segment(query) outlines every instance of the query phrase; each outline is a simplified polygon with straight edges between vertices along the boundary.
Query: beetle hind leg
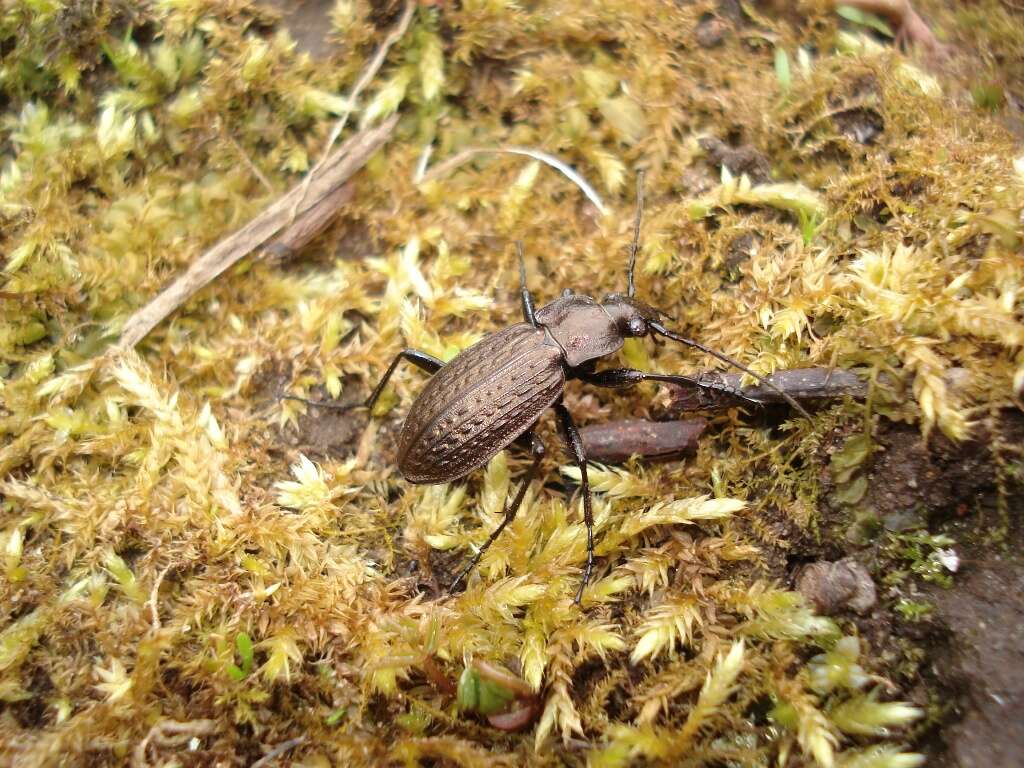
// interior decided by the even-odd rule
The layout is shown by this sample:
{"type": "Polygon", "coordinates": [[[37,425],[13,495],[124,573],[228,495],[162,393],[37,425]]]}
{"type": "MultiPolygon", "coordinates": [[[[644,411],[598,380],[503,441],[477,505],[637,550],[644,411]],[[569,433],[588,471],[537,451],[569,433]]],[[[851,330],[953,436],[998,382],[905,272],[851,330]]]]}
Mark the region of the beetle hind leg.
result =
{"type": "Polygon", "coordinates": [[[490,535],[487,540],[456,577],[449,588],[449,592],[453,593],[479,562],[484,554],[501,533],[515,518],[524,499],[526,491],[535,476],[546,451],[543,443],[531,429],[522,437],[528,437],[530,441],[530,449],[533,460],[524,477],[511,504],[506,506],[504,519],[490,535]]]}

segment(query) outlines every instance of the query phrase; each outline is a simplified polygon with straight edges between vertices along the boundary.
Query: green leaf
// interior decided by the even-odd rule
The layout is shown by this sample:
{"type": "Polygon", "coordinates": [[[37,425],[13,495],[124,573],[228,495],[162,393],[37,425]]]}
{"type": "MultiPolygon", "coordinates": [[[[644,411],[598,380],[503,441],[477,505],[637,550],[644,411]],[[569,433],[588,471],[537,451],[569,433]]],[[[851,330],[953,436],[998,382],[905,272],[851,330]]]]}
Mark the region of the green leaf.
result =
{"type": "Polygon", "coordinates": [[[830,466],[833,479],[839,486],[849,482],[853,474],[866,460],[870,456],[872,445],[870,436],[862,433],[848,437],[842,449],[833,454],[830,460],[830,466]]]}
{"type": "Polygon", "coordinates": [[[790,61],[788,53],[784,48],[776,47],[774,59],[774,65],[775,73],[783,95],[787,95],[791,87],[792,79],[790,61]]]}
{"type": "Polygon", "coordinates": [[[878,16],[864,11],[855,7],[843,5],[836,8],[836,11],[838,15],[847,20],[860,25],[869,27],[890,38],[894,37],[894,33],[888,23],[878,16]]]}
{"type": "Polygon", "coordinates": [[[850,482],[842,484],[836,491],[833,497],[835,501],[841,504],[849,506],[855,505],[863,499],[866,494],[867,488],[867,479],[865,475],[861,474],[853,478],[850,482]]]}
{"type": "Polygon", "coordinates": [[[493,681],[480,677],[478,711],[485,715],[494,714],[503,710],[514,697],[513,692],[493,681]]]}
{"type": "Polygon", "coordinates": [[[505,709],[507,705],[515,696],[514,692],[496,682],[483,677],[474,669],[466,667],[460,676],[457,691],[457,700],[459,708],[465,711],[474,711],[485,715],[494,714],[505,709]]]}
{"type": "Polygon", "coordinates": [[[253,645],[250,636],[244,632],[240,632],[236,637],[236,647],[239,657],[242,661],[241,670],[245,676],[252,670],[254,661],[253,645]]]}
{"type": "Polygon", "coordinates": [[[234,681],[242,681],[247,677],[247,673],[242,671],[239,667],[232,663],[227,666],[227,673],[234,681]]]}
{"type": "Polygon", "coordinates": [[[460,676],[457,689],[457,701],[459,708],[465,711],[475,711],[479,703],[479,687],[480,681],[479,676],[475,671],[468,667],[466,667],[460,676]]]}

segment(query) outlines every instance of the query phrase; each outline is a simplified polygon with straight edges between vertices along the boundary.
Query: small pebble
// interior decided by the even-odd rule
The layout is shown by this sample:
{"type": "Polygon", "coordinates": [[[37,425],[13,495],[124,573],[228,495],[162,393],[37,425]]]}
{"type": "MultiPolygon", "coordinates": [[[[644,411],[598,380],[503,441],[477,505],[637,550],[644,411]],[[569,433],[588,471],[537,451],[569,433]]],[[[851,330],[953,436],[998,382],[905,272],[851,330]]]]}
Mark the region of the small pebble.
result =
{"type": "Polygon", "coordinates": [[[863,614],[873,607],[877,599],[876,588],[870,575],[865,567],[851,558],[847,558],[836,562],[819,561],[806,566],[800,573],[797,580],[797,589],[814,608],[816,612],[822,615],[832,615],[844,610],[850,610],[863,614]]]}
{"type": "Polygon", "coordinates": [[[712,48],[722,44],[726,32],[728,28],[724,22],[716,18],[712,17],[698,23],[694,32],[697,43],[704,48],[712,48]]]}
{"type": "Polygon", "coordinates": [[[950,548],[946,549],[937,549],[934,554],[942,566],[952,573],[956,573],[959,569],[960,562],[959,558],[954,549],[950,548]]]}

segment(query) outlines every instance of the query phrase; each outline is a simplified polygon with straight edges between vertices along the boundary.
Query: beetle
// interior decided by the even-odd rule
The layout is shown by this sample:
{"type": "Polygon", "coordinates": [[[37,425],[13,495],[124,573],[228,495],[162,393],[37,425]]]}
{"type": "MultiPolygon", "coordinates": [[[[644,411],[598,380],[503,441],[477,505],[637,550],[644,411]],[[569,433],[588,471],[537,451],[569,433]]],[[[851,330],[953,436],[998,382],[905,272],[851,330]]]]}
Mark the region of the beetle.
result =
{"type": "Polygon", "coordinates": [[[438,484],[459,480],[487,463],[493,456],[515,443],[528,448],[533,458],[503,519],[454,580],[449,590],[455,592],[499,535],[513,521],[547,451],[535,428],[545,410],[553,407],[579,470],[587,539],[587,559],[575,601],[578,605],[594,568],[593,513],[587,473],[587,455],[577,427],[562,400],[567,380],[577,379],[599,387],[620,388],[651,381],[701,387],[747,399],[738,389],[700,377],[651,373],[628,368],[596,370],[596,362],[619,351],[627,338],[662,336],[704,352],[747,373],[809,418],[802,406],[763,377],[720,352],[675,333],[662,324],[664,313],[635,298],[634,274],[643,208],[643,172],[637,180],[637,204],[625,294],[612,293],[599,300],[566,289],[560,297],[537,310],[527,284],[522,246],[519,242],[520,292],[523,322],[485,336],[447,362],[411,347],[398,352],[364,405],[371,410],[399,364],[404,360],[433,375],[408,411],[398,441],[398,469],[407,481],[417,484],[438,484]]]}

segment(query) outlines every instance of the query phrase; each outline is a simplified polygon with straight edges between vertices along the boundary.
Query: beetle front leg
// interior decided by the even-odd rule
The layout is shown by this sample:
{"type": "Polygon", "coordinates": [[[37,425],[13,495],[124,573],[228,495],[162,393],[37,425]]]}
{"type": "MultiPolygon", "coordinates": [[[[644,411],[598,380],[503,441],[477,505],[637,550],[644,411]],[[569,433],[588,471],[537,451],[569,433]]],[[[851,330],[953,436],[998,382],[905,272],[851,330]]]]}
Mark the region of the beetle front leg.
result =
{"type": "Polygon", "coordinates": [[[764,405],[761,401],[745,395],[741,390],[728,386],[721,381],[707,382],[702,375],[697,377],[650,373],[628,368],[618,368],[592,373],[579,371],[575,374],[579,379],[591,385],[609,388],[622,388],[636,385],[645,381],[653,381],[674,384],[680,386],[690,386],[732,396],[757,405],[764,405]]]}
{"type": "Polygon", "coordinates": [[[593,571],[594,549],[594,525],[591,496],[589,486],[587,471],[587,459],[583,442],[569,412],[565,406],[559,402],[554,407],[559,420],[564,430],[580,471],[584,510],[584,520],[587,531],[587,559],[581,583],[574,600],[578,606],[581,602],[583,591],[590,579],[593,571]]]}
{"type": "Polygon", "coordinates": [[[533,460],[524,477],[517,492],[512,504],[506,507],[504,518],[497,528],[492,532],[487,540],[457,576],[449,588],[449,592],[454,592],[478,563],[486,551],[502,532],[515,518],[525,496],[526,491],[534,478],[546,451],[543,443],[532,430],[522,435],[529,438],[531,442],[531,453],[533,460]]]}

